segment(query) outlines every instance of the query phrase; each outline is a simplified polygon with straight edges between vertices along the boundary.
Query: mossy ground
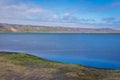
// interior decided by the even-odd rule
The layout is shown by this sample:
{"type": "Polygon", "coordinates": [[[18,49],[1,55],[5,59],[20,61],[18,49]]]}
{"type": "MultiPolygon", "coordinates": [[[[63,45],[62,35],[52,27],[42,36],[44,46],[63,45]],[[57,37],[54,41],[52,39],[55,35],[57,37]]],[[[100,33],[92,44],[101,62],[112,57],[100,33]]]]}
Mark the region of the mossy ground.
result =
{"type": "Polygon", "coordinates": [[[29,55],[22,53],[16,54],[18,53],[1,52],[0,53],[0,80],[120,80],[120,70],[110,70],[98,69],[86,67],[78,65],[68,64],[56,62],[45,60],[44,59],[29,55]]]}

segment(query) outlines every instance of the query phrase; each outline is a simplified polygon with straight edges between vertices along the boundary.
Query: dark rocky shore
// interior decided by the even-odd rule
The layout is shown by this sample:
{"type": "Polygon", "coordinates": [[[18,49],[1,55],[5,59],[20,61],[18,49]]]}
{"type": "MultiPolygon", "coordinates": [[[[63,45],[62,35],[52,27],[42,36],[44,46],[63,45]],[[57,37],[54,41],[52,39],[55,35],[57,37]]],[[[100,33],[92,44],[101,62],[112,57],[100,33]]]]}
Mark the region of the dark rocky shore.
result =
{"type": "Polygon", "coordinates": [[[85,67],[80,65],[69,64],[57,62],[46,60],[37,57],[22,53],[8,52],[0,52],[0,80],[120,80],[120,70],[112,70],[98,69],[89,67],[85,67]]]}

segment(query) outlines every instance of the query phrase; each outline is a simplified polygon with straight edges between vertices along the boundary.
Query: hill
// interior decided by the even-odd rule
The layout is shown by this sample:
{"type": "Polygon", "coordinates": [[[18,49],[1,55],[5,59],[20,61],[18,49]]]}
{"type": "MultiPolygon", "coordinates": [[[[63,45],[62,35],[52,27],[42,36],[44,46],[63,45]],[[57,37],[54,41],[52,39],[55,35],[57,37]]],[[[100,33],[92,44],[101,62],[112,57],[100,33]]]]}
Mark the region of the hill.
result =
{"type": "Polygon", "coordinates": [[[62,32],[65,33],[120,33],[120,30],[117,30],[109,28],[101,28],[97,29],[91,28],[76,28],[66,27],[62,27],[56,26],[58,27],[54,26],[42,26],[28,25],[22,25],[12,24],[0,23],[0,32],[49,32],[62,33],[62,32]]]}

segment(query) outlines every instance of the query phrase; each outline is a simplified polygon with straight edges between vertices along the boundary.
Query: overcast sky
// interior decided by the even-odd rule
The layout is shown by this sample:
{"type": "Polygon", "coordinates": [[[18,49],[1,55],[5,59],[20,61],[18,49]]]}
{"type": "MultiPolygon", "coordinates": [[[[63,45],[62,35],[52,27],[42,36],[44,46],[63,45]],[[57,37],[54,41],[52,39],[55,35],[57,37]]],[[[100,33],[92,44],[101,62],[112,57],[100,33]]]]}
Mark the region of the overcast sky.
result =
{"type": "Polygon", "coordinates": [[[111,28],[120,29],[120,0],[0,0],[0,23],[24,24],[41,25],[47,25],[58,26],[71,27],[75,27],[92,28],[111,28]]]}

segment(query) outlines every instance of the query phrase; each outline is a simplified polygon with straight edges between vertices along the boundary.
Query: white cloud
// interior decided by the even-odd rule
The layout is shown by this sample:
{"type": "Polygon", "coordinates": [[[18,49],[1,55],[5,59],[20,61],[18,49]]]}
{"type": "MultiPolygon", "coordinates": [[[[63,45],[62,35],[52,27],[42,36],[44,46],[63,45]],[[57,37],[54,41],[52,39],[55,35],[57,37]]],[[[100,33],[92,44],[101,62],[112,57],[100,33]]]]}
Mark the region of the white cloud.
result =
{"type": "Polygon", "coordinates": [[[54,19],[58,19],[60,17],[56,14],[55,14],[52,16],[54,19]]]}
{"type": "MultiPolygon", "coordinates": [[[[34,3],[30,3],[26,4],[28,3],[23,3],[19,2],[19,4],[13,4],[15,3],[7,4],[8,3],[12,1],[13,1],[13,2],[17,0],[5,0],[7,1],[3,0],[0,0],[0,3],[2,3],[0,6],[0,19],[5,19],[14,20],[18,19],[21,20],[25,19],[23,20],[29,20],[31,19],[36,21],[51,22],[59,22],[63,23],[65,22],[69,23],[74,22],[79,22],[79,19],[74,16],[74,15],[69,12],[65,12],[63,11],[64,12],[59,12],[58,10],[58,12],[54,10],[49,10],[33,4],[34,3]]],[[[73,9],[72,10],[73,12],[73,9]]]]}
{"type": "Polygon", "coordinates": [[[64,13],[64,15],[65,17],[70,16],[70,13],[64,13]]]}
{"type": "MultiPolygon", "coordinates": [[[[26,4],[22,3],[18,4],[8,4],[10,5],[6,4],[1,4],[4,3],[5,3],[5,0],[3,1],[4,0],[0,1],[1,5],[0,6],[0,18],[5,18],[14,19],[12,18],[19,19],[28,19],[43,18],[48,18],[53,15],[52,13],[51,15],[52,11],[42,8],[38,6],[36,6],[32,4],[26,4]]],[[[6,0],[6,2],[6,3],[10,1],[12,0],[6,0]]]]}

